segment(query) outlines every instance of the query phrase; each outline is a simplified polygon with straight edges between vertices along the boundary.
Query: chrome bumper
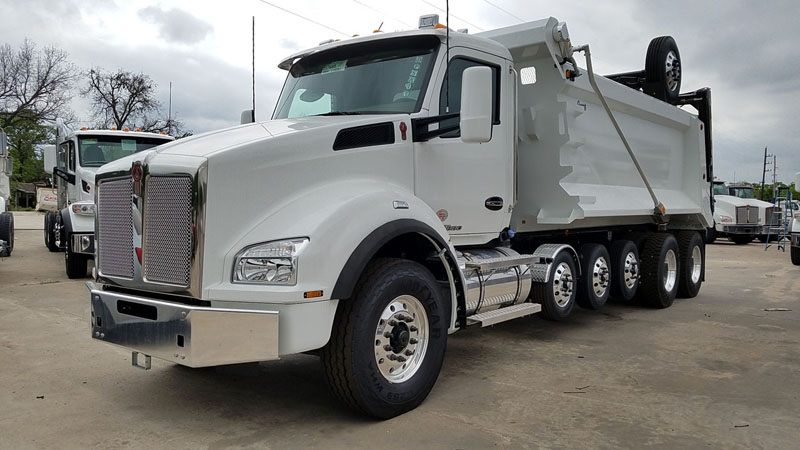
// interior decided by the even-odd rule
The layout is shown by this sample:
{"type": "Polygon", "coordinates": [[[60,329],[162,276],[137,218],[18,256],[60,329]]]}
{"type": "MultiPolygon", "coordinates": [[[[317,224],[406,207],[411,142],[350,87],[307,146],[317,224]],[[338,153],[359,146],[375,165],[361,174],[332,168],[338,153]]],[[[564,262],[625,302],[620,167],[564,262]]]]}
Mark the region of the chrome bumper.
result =
{"type": "Polygon", "coordinates": [[[278,312],[198,307],[99,290],[92,282],[86,282],[91,294],[91,314],[92,338],[124,347],[132,351],[191,367],[202,367],[278,359],[278,312]]]}

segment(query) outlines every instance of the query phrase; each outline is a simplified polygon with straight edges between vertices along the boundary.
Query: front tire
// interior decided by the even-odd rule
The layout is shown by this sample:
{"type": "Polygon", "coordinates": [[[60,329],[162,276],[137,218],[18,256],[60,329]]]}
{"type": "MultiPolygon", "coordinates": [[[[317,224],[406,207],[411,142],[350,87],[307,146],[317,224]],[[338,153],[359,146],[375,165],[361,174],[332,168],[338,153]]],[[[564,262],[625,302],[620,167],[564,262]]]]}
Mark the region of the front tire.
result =
{"type": "Polygon", "coordinates": [[[792,246],[790,249],[790,255],[791,261],[793,265],[800,266],[800,247],[796,247],[792,246]]]}
{"type": "Polygon", "coordinates": [[[641,283],[639,287],[639,295],[643,303],[658,308],[666,308],[672,305],[677,294],[678,289],[679,259],[679,244],[673,235],[665,233],[654,233],[646,242],[641,253],[641,283]]]}
{"type": "Polygon", "coordinates": [[[696,297],[700,290],[705,269],[705,248],[702,238],[698,232],[685,231],[679,233],[677,237],[679,245],[680,267],[679,285],[678,296],[682,298],[692,298],[696,297]]]}
{"type": "Polygon", "coordinates": [[[381,258],[370,263],[361,278],[352,298],[340,302],[329,342],[321,351],[323,370],[328,384],[334,395],[353,409],[377,418],[386,419],[397,416],[417,407],[427,397],[440,373],[445,353],[450,314],[449,303],[443,299],[437,282],[428,270],[416,262],[392,258],[381,258]]]}
{"type": "Polygon", "coordinates": [[[7,252],[9,256],[13,250],[14,246],[14,217],[12,213],[8,212],[2,212],[0,215],[0,240],[7,241],[7,252]]]}
{"type": "Polygon", "coordinates": [[[83,254],[73,252],[72,247],[72,240],[70,235],[66,235],[66,248],[64,253],[66,273],[69,279],[86,278],[88,271],[88,256],[83,254]]]}

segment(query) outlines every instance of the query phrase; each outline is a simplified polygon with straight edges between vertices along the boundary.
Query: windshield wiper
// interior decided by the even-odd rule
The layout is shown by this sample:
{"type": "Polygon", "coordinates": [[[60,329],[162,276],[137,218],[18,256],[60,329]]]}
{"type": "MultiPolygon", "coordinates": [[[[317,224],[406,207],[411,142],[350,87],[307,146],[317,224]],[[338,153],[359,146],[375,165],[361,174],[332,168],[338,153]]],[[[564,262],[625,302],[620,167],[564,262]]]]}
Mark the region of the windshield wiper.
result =
{"type": "Polygon", "coordinates": [[[316,116],[330,116],[349,115],[359,115],[363,114],[361,112],[343,111],[331,111],[331,112],[313,115],[316,116]]]}

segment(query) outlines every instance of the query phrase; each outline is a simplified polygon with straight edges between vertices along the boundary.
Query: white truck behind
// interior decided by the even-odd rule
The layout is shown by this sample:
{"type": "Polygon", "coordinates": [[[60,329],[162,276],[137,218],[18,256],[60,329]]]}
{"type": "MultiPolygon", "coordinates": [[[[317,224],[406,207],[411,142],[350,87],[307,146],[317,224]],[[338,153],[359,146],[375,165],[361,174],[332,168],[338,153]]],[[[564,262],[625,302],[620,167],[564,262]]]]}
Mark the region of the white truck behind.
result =
{"type": "Polygon", "coordinates": [[[84,127],[76,131],[68,131],[60,122],[57,126],[56,145],[49,145],[44,147],[44,164],[45,172],[53,175],[53,181],[57,194],[57,211],[46,211],[44,226],[44,242],[51,252],[64,251],[65,269],[68,278],[82,278],[87,276],[88,262],[94,255],[95,238],[94,234],[95,214],[94,196],[95,184],[95,173],[102,165],[115,160],[175,140],[166,134],[114,129],[108,130],[91,130],[84,127]]]}
{"type": "Polygon", "coordinates": [[[92,337],[131,350],[133,364],[149,368],[152,357],[192,367],[270,360],[299,352],[319,352],[331,391],[351,408],[385,419],[413,409],[425,399],[439,375],[449,335],[470,325],[486,326],[539,312],[549,320],[565,320],[575,305],[599,309],[612,294],[625,301],[638,299],[657,308],[668,308],[677,296],[696,297],[704,278],[704,230],[712,224],[710,90],[680,94],[680,56],[672,37],[652,40],[645,70],[606,77],[592,74],[589,46],[572,47],[566,25],[551,18],[472,35],[434,28],[438,18],[426,16],[419,30],[380,34],[327,44],[288,57],[278,65],[289,73],[271,120],[189,138],[112,162],[97,171],[97,284],[89,283],[92,337]],[[584,51],[588,69],[579,69],[572,54],[584,51]],[[699,117],[675,106],[694,104],[699,117]]]}
{"type": "MultiPolygon", "coordinates": [[[[790,235],[790,258],[793,265],[800,265],[800,209],[795,206],[791,224],[790,235]]],[[[800,172],[795,174],[795,190],[800,189],[800,172]]],[[[796,203],[796,200],[792,201],[796,203]]]]}
{"type": "MultiPolygon", "coordinates": [[[[713,226],[708,230],[707,243],[713,243],[717,237],[726,237],[737,245],[743,245],[751,243],[756,238],[763,242],[767,241],[770,225],[770,217],[774,210],[774,204],[755,199],[753,188],[749,186],[729,186],[723,181],[713,181],[714,221],[713,226]]],[[[770,239],[774,239],[774,232],[770,239]]]]}

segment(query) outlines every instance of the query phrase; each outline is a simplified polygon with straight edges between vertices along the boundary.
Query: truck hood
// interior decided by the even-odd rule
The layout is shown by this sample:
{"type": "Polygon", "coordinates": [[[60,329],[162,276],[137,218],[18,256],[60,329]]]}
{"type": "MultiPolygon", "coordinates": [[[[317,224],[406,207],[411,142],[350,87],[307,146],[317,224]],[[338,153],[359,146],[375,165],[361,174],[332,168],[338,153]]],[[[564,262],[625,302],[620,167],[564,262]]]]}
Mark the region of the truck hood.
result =
{"type": "Polygon", "coordinates": [[[726,195],[715,195],[714,198],[716,202],[723,202],[731,205],[735,207],[742,206],[747,206],[765,208],[772,207],[774,204],[756,199],[745,199],[734,196],[726,195]]]}
{"type": "Polygon", "coordinates": [[[381,115],[368,115],[366,116],[314,116],[291,119],[280,119],[251,124],[242,125],[210,132],[178,140],[171,143],[159,146],[155,151],[159,154],[165,154],[207,157],[213,154],[237,148],[252,142],[293,133],[324,128],[340,128],[344,126],[354,126],[375,122],[377,117],[385,118],[387,122],[393,120],[395,116],[381,115]]]}

